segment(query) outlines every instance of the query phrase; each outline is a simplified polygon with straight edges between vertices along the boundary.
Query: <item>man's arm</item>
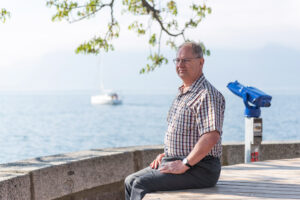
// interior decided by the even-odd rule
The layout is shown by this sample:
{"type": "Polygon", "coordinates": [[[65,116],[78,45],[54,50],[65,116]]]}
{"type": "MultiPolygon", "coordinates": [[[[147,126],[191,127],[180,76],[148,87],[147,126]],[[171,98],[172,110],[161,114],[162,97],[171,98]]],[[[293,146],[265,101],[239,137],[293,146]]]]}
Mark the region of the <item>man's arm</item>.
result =
{"type": "Polygon", "coordinates": [[[214,146],[219,141],[220,137],[220,135],[218,131],[213,131],[203,135],[198,141],[191,152],[190,153],[187,157],[188,160],[190,165],[194,165],[204,158],[211,150],[214,146]]]}
{"type": "MultiPolygon", "coordinates": [[[[201,137],[200,138],[190,153],[187,158],[189,162],[189,164],[193,166],[194,165],[204,158],[211,150],[214,146],[219,141],[220,137],[220,135],[218,131],[213,131],[205,134],[201,137]]],[[[177,161],[169,162],[158,170],[163,173],[181,174],[183,173],[189,169],[189,167],[188,167],[181,162],[183,161],[178,160],[177,161]]]]}

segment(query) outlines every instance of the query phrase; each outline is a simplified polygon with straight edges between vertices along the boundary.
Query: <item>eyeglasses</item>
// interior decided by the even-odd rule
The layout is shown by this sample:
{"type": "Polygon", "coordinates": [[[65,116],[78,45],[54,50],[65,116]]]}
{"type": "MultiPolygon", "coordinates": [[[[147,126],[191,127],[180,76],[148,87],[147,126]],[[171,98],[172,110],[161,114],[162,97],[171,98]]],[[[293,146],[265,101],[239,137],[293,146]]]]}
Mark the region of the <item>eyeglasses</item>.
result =
{"type": "Polygon", "coordinates": [[[177,58],[173,59],[174,64],[176,64],[176,65],[180,63],[180,60],[182,64],[185,64],[191,61],[191,60],[200,58],[201,57],[197,57],[195,58],[189,58],[181,59],[177,58]]]}

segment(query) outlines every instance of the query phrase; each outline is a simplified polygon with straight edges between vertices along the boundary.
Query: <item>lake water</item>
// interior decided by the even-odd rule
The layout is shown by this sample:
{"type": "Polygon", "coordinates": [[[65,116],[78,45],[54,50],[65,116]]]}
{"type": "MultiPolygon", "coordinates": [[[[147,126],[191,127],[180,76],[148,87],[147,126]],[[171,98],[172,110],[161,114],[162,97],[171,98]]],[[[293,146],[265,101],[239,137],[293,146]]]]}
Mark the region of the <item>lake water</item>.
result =
{"type": "MultiPolygon", "coordinates": [[[[166,127],[166,118],[167,112],[175,95],[132,95],[134,94],[123,95],[124,99],[124,104],[117,106],[104,105],[100,106],[94,106],[90,104],[90,95],[86,94],[66,95],[61,94],[41,95],[6,95],[2,94],[0,97],[0,163],[5,163],[35,157],[70,152],[98,148],[129,146],[157,144],[162,144],[166,127]]],[[[300,140],[300,122],[300,95],[293,95],[273,95],[272,106],[269,108],[262,108],[263,126],[263,141],[275,141],[282,140],[287,141],[300,140]]],[[[226,102],[226,108],[224,125],[223,130],[223,141],[227,142],[244,140],[244,117],[243,115],[244,107],[241,99],[231,94],[225,94],[226,102]]]]}

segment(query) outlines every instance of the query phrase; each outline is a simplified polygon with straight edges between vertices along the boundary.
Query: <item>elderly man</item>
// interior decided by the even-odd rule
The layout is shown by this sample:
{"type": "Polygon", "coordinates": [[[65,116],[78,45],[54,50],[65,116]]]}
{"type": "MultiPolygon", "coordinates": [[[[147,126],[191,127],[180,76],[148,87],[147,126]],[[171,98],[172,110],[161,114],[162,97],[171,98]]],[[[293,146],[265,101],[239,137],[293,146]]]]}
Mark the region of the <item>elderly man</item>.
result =
{"type": "Polygon", "coordinates": [[[164,146],[164,152],[156,157],[149,167],[128,176],[125,180],[125,200],[141,200],[148,192],[185,189],[211,187],[215,185],[219,178],[221,168],[220,159],[222,151],[221,141],[223,120],[225,107],[225,101],[223,95],[207,81],[203,73],[204,58],[201,46],[194,42],[186,42],[179,47],[176,60],[174,59],[178,76],[182,79],[183,85],[179,88],[179,92],[174,101],[169,111],[167,119],[168,123],[168,128],[165,135],[164,146]]]}

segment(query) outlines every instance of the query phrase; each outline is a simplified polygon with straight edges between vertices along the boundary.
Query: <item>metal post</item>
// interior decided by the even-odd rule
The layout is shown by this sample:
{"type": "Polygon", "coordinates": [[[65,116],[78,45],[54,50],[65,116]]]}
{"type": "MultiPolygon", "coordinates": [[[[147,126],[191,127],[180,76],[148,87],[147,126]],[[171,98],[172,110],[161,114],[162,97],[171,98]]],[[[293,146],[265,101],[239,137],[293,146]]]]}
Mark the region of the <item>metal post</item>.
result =
{"type": "Polygon", "coordinates": [[[262,118],[250,117],[246,117],[245,120],[245,163],[254,162],[259,160],[260,154],[260,147],[262,139],[262,118]]]}
{"type": "Polygon", "coordinates": [[[253,141],[250,139],[253,138],[253,118],[251,117],[245,117],[245,153],[244,155],[245,159],[245,163],[247,163],[251,162],[251,145],[253,141]]]}

